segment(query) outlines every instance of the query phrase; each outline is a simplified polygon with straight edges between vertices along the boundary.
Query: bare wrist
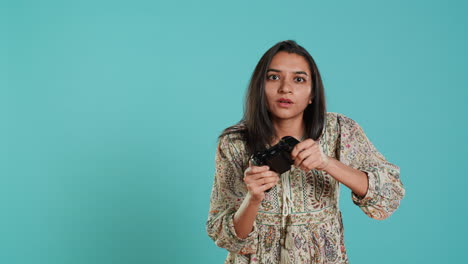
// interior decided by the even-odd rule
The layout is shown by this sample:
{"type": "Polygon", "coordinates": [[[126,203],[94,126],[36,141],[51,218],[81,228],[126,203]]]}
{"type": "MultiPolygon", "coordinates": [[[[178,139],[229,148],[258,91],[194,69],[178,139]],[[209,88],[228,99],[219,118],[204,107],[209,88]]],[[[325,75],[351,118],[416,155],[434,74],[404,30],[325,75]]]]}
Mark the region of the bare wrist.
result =
{"type": "Polygon", "coordinates": [[[262,200],[260,199],[255,198],[249,193],[247,193],[245,200],[247,201],[247,205],[255,206],[259,206],[261,204],[262,200]]]}
{"type": "Polygon", "coordinates": [[[322,158],[323,162],[322,162],[321,166],[316,168],[318,170],[324,171],[329,165],[331,161],[331,158],[327,156],[328,155],[322,153],[322,158]]]}

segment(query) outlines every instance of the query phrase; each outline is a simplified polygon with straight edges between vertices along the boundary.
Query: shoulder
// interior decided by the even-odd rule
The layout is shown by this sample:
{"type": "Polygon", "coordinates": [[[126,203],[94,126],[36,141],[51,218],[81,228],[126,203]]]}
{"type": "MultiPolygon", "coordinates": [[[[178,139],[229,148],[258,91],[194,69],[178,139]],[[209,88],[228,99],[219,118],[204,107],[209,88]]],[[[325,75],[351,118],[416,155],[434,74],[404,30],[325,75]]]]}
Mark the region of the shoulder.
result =
{"type": "Polygon", "coordinates": [[[226,128],[222,131],[218,138],[220,143],[223,142],[245,141],[246,130],[246,127],[244,123],[240,122],[236,124],[226,128]]]}
{"type": "Polygon", "coordinates": [[[218,138],[218,149],[225,153],[230,153],[230,155],[238,156],[245,152],[246,146],[246,138],[245,140],[246,132],[246,128],[243,123],[238,123],[223,130],[218,138]]]}
{"type": "Polygon", "coordinates": [[[355,120],[348,116],[344,114],[335,112],[327,112],[326,117],[328,125],[329,124],[335,124],[339,126],[340,127],[352,127],[358,125],[358,124],[355,120]]]}

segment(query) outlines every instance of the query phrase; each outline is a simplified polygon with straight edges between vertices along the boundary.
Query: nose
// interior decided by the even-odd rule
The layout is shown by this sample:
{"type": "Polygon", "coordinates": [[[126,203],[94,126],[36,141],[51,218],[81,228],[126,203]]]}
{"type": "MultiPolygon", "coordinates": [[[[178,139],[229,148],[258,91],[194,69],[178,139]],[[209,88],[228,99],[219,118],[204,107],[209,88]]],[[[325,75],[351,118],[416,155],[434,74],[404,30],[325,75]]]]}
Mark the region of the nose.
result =
{"type": "Polygon", "coordinates": [[[286,81],[283,81],[279,87],[278,92],[281,93],[292,93],[292,87],[289,83],[289,82],[285,80],[286,81]]]}

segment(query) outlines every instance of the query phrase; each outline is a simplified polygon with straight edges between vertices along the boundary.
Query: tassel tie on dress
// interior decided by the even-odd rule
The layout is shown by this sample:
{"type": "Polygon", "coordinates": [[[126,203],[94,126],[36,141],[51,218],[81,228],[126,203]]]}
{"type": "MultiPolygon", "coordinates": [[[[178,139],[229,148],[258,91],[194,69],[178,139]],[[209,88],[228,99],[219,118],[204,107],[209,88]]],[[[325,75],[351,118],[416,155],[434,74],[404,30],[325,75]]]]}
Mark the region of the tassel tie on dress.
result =
{"type": "Polygon", "coordinates": [[[293,263],[291,259],[291,255],[293,252],[293,242],[291,222],[291,217],[290,213],[292,206],[291,191],[289,175],[290,175],[290,170],[282,174],[283,198],[282,215],[281,236],[280,240],[281,246],[281,255],[280,264],[289,264],[293,263]]]}

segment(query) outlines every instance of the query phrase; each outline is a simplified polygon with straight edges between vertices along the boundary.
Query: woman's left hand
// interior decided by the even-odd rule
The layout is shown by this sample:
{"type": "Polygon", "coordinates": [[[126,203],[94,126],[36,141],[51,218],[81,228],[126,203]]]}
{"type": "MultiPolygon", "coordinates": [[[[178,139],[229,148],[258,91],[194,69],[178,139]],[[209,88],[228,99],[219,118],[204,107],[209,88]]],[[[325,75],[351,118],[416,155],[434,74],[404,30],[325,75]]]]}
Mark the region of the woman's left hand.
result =
{"type": "Polygon", "coordinates": [[[303,141],[298,143],[293,149],[291,153],[291,157],[294,161],[294,166],[306,171],[313,170],[311,169],[323,170],[327,167],[330,161],[328,156],[323,153],[320,148],[319,143],[309,138],[303,141]]]}

